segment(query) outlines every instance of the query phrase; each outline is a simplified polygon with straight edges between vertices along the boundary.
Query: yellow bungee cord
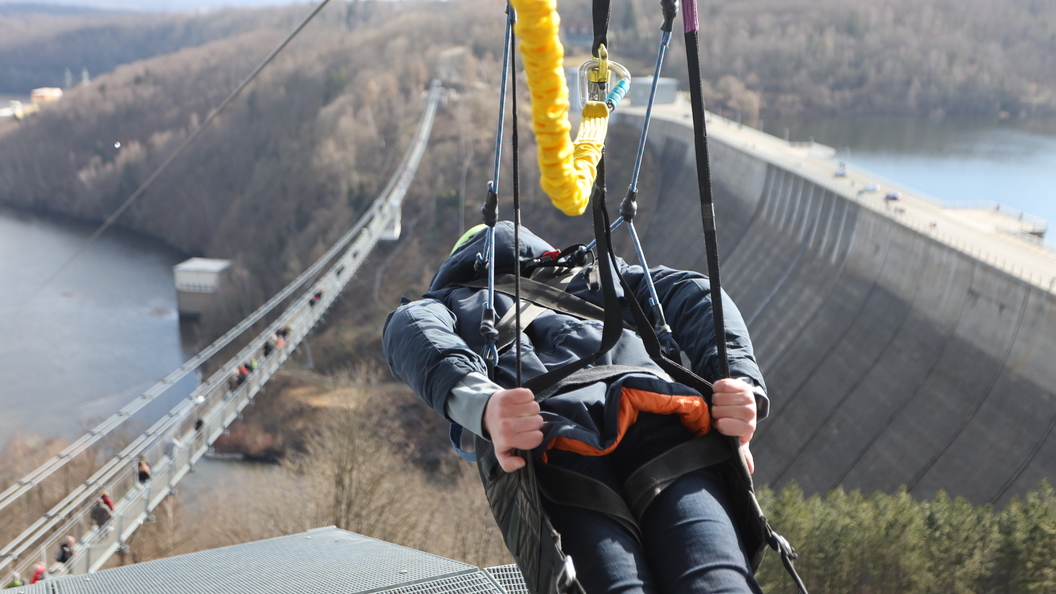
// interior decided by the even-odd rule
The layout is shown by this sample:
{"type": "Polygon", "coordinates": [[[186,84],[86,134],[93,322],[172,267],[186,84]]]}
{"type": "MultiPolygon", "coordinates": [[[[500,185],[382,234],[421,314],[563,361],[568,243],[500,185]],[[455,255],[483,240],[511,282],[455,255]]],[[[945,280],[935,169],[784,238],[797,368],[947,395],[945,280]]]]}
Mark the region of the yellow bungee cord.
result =
{"type": "Polygon", "coordinates": [[[520,50],[524,60],[528,86],[531,95],[533,128],[536,137],[542,187],[557,208],[569,216],[582,214],[586,209],[595,179],[597,166],[602,154],[607,128],[609,109],[603,101],[588,101],[583,109],[582,118],[575,142],[570,142],[569,95],[563,68],[564,50],[559,38],[560,18],[556,10],[556,0],[510,0],[518,15],[515,30],[520,39],[520,50]]]}

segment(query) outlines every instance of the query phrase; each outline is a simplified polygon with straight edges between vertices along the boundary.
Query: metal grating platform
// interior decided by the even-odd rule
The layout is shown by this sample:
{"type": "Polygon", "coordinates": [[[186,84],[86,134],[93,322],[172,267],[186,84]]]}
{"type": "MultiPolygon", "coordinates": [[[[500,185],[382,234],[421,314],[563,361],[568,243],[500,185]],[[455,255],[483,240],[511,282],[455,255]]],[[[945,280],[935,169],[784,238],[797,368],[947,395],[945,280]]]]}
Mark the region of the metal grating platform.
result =
{"type": "Polygon", "coordinates": [[[530,594],[523,577],[519,569],[515,564],[486,568],[485,571],[493,577],[506,592],[508,594],[530,594]]]}
{"type": "Polygon", "coordinates": [[[147,594],[248,593],[260,594],[301,592],[415,594],[502,594],[527,592],[523,587],[506,590],[503,585],[516,583],[520,576],[513,565],[483,571],[474,566],[334,528],[329,526],[304,533],[157,560],[83,575],[61,577],[10,591],[28,594],[147,594]],[[509,567],[513,567],[516,577],[511,577],[509,567]]]}

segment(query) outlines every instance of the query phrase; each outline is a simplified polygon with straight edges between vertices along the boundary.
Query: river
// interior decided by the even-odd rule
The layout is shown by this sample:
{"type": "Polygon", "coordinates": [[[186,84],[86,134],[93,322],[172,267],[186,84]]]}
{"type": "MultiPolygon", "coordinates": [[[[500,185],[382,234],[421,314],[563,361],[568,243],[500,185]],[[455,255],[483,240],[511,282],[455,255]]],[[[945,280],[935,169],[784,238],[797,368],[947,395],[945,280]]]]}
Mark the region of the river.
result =
{"type": "MultiPolygon", "coordinates": [[[[48,286],[41,285],[73,254],[95,227],[0,208],[0,328],[4,328],[0,349],[0,450],[15,434],[74,437],[116,411],[168,373],[179,367],[188,357],[181,345],[172,267],[182,259],[180,254],[155,241],[111,228],[48,286]]],[[[194,376],[183,380],[143,413],[157,417],[194,388],[194,376]]],[[[136,418],[131,425],[142,428],[143,420],[136,418]]]]}

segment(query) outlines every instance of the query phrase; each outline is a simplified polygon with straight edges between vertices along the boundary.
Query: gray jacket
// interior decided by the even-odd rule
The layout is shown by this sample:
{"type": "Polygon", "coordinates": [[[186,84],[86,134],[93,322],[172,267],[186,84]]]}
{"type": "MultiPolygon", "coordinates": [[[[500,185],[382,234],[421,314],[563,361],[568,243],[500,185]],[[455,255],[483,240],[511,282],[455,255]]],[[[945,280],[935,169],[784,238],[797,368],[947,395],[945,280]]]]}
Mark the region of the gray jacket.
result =
{"type": "MultiPolygon", "coordinates": [[[[516,352],[512,346],[503,352],[494,371],[493,383],[486,381],[486,363],[481,354],[486,343],[479,329],[487,291],[458,285],[485,276],[475,268],[476,255],[484,250],[485,233],[479,233],[450,256],[438,271],[423,299],[403,305],[388,316],[383,333],[383,346],[391,371],[438,413],[482,436],[481,420],[488,397],[499,387],[516,387],[516,352]]],[[[543,402],[544,440],[538,455],[553,437],[568,437],[604,450],[617,437],[616,417],[623,386],[664,394],[681,395],[700,393],[671,380],[649,357],[640,337],[624,327],[619,343],[595,365],[617,364],[650,370],[560,393],[543,402]]],[[[650,271],[676,342],[688,356],[694,371],[708,381],[719,380],[709,286],[705,275],[659,267],[650,271]]],[[[536,317],[520,336],[522,381],[599,350],[603,323],[548,310],[536,317]]],[[[731,299],[723,294],[728,355],[732,377],[745,378],[757,387],[758,418],[765,418],[769,408],[762,376],[756,363],[746,326],[731,299]]],[[[501,221],[496,227],[496,268],[513,270],[513,224],[501,221]]],[[[649,302],[643,268],[619,261],[621,273],[643,307],[649,302]]],[[[603,307],[601,288],[591,288],[584,269],[572,278],[565,291],[603,307]]],[[[535,258],[555,249],[522,226],[518,253],[523,258],[535,258]]],[[[498,320],[513,306],[513,298],[497,293],[494,301],[498,320]]],[[[632,321],[630,311],[624,307],[624,320],[632,321]]]]}

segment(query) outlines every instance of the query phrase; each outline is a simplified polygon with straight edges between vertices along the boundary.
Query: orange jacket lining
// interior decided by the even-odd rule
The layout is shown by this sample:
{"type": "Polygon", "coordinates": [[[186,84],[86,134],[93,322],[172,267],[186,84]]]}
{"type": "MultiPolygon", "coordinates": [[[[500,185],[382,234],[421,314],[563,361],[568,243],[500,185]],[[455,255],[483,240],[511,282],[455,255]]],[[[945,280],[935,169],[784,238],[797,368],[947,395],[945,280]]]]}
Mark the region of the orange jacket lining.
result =
{"type": "Polygon", "coordinates": [[[599,456],[609,454],[619,445],[627,430],[637,419],[640,412],[663,414],[677,414],[685,427],[698,437],[708,433],[711,427],[711,419],[707,403],[698,395],[677,395],[661,394],[623,386],[618,412],[618,435],[611,445],[604,449],[595,448],[581,441],[565,437],[554,438],[547,444],[547,450],[554,449],[563,450],[587,456],[599,456]]]}

